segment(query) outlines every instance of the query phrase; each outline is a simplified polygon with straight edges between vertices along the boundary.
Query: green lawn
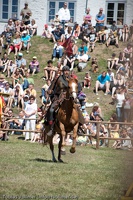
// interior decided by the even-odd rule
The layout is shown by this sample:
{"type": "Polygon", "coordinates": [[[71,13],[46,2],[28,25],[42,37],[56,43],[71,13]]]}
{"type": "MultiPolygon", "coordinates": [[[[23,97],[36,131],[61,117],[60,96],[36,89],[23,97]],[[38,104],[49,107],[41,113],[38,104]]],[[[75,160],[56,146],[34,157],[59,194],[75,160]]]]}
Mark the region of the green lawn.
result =
{"type": "MultiPolygon", "coordinates": [[[[77,146],[75,154],[69,154],[69,148],[71,147],[66,147],[67,154],[63,157],[64,163],[53,163],[51,160],[51,153],[48,146],[42,146],[41,144],[26,142],[21,139],[19,139],[15,136],[10,136],[10,140],[7,142],[0,142],[0,150],[1,154],[0,165],[0,182],[1,188],[0,193],[1,199],[4,199],[4,194],[8,197],[15,196],[23,196],[23,198],[27,196],[38,199],[48,199],[48,196],[52,196],[56,199],[62,199],[66,197],[66,199],[72,199],[72,197],[77,199],[100,200],[118,200],[124,194],[124,190],[126,190],[132,182],[133,178],[133,152],[121,150],[115,150],[110,148],[101,148],[97,150],[93,147],[86,146],[82,147],[81,146],[77,146]]],[[[55,152],[57,157],[57,147],[55,144],[55,152]]]]}

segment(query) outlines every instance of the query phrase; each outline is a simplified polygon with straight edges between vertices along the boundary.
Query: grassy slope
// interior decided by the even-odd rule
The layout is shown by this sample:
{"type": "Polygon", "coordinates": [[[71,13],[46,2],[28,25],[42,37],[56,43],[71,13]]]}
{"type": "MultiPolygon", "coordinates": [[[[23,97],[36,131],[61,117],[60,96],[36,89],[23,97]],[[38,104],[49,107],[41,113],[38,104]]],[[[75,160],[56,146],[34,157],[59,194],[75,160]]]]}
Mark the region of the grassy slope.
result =
{"type": "MultiPolygon", "coordinates": [[[[96,102],[94,101],[99,102],[100,105],[102,110],[103,116],[105,120],[108,120],[112,112],[114,112],[115,109],[116,108],[108,103],[111,102],[111,96],[109,95],[105,97],[102,91],[100,91],[99,95],[99,99],[97,99],[97,97],[93,92],[93,90],[95,83],[96,78],[102,71],[107,69],[107,58],[109,58],[114,51],[117,55],[118,55],[121,50],[123,50],[125,43],[124,45],[121,41],[120,43],[120,47],[118,50],[115,46],[111,46],[108,48],[106,48],[105,45],[100,45],[97,43],[96,47],[93,53],[90,53],[91,57],[97,57],[99,65],[99,72],[95,74],[91,73],[92,79],[92,85],[90,89],[84,89],[84,90],[87,95],[87,102],[91,103],[96,102]]],[[[49,40],[36,36],[32,38],[32,46],[29,54],[26,54],[26,52],[22,52],[24,53],[24,58],[28,59],[27,60],[27,67],[33,56],[37,56],[38,59],[40,63],[41,70],[39,74],[35,75],[34,74],[35,84],[35,89],[37,90],[38,96],[39,98],[39,96],[41,92],[40,88],[43,86],[44,82],[41,77],[44,75],[43,69],[46,65],[48,60],[51,59],[51,55],[53,46],[53,43],[49,42],[49,40]]],[[[91,68],[90,65],[91,61],[89,61],[87,67],[81,72],[77,72],[77,69],[74,69],[77,73],[79,81],[82,82],[84,78],[85,72],[89,70],[91,68]]],[[[78,41],[77,45],[79,46],[81,42],[82,41],[78,41]]],[[[40,99],[38,98],[38,102],[40,106],[40,99]]],[[[90,112],[92,108],[88,108],[89,113],[90,112]]],[[[13,58],[13,54],[11,54],[10,57],[13,58]]],[[[57,61],[55,61],[54,64],[55,66],[57,61]]]]}
{"type": "MultiPolygon", "coordinates": [[[[56,163],[58,164],[50,162],[51,154],[47,146],[43,147],[38,144],[31,144],[16,138],[16,136],[11,136],[9,143],[1,142],[0,149],[1,154],[0,165],[0,172],[1,186],[0,195],[26,196],[28,195],[34,197],[38,195],[42,196],[46,195],[47,196],[51,195],[55,197],[59,196],[63,196],[70,197],[66,199],[71,199],[70,196],[76,197],[83,200],[87,199],[90,200],[118,200],[123,194],[124,190],[128,188],[133,179],[133,175],[132,171],[133,167],[132,156],[132,152],[117,150],[119,151],[114,150],[110,148],[103,148],[98,151],[89,146],[83,147],[77,146],[77,150],[75,154],[69,154],[69,148],[71,147],[66,147],[67,155],[63,156],[64,164],[56,163]]],[[[57,155],[57,146],[55,146],[56,157],[57,155]]],[[[40,197],[35,199],[41,199],[40,197]]]]}

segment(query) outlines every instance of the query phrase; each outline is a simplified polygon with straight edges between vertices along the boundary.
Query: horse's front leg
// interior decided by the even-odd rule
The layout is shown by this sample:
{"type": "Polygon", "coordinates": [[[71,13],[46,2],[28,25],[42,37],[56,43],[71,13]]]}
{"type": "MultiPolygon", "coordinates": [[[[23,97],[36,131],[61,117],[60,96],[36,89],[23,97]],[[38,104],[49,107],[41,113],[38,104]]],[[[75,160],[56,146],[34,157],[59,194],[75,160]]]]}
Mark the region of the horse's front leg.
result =
{"type": "Polygon", "coordinates": [[[53,136],[47,136],[48,141],[50,148],[50,149],[52,153],[52,160],[53,162],[57,162],[57,161],[54,154],[54,149],[53,140],[53,136]]]}
{"type": "Polygon", "coordinates": [[[75,151],[76,143],[77,132],[78,128],[78,124],[77,123],[74,127],[73,131],[73,135],[72,138],[73,136],[73,141],[70,151],[71,153],[75,153],[76,149],[75,151]]]}
{"type": "Polygon", "coordinates": [[[66,134],[64,125],[61,123],[60,122],[61,135],[62,140],[61,145],[61,154],[64,155],[66,154],[64,146],[66,145],[65,140],[65,138],[66,134]]]}
{"type": "Polygon", "coordinates": [[[61,154],[62,148],[61,150],[62,146],[62,135],[60,133],[60,140],[58,146],[58,160],[59,162],[63,162],[63,160],[61,158],[61,154]]]}

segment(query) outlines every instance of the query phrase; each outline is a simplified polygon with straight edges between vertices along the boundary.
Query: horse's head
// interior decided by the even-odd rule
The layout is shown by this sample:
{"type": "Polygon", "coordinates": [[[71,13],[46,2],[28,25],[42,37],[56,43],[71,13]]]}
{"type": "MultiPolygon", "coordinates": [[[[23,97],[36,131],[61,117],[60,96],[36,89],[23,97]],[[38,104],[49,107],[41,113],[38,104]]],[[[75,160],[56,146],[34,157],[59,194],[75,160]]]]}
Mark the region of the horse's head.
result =
{"type": "Polygon", "coordinates": [[[78,83],[77,79],[71,78],[68,80],[68,88],[70,96],[74,98],[75,100],[77,98],[78,88],[78,83]]]}

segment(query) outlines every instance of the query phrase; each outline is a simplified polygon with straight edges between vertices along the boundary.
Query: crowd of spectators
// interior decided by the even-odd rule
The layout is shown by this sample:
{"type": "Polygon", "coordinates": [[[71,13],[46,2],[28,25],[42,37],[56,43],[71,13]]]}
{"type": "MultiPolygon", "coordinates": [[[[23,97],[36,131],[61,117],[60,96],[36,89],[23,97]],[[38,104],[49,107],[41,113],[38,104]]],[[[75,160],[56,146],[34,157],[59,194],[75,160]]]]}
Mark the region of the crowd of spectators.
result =
{"type": "MultiPolygon", "coordinates": [[[[0,91],[3,96],[4,103],[3,104],[3,114],[1,120],[1,127],[13,129],[23,129],[30,130],[31,134],[28,132],[25,133],[25,141],[29,140],[33,142],[41,140],[40,134],[35,132],[35,130],[39,130],[43,127],[37,119],[36,121],[37,113],[40,119],[44,116],[51,103],[51,100],[47,92],[48,89],[57,74],[62,74],[62,67],[67,65],[70,69],[71,76],[77,78],[74,68],[77,68],[79,72],[84,70],[90,59],[91,61],[91,73],[99,73],[99,66],[97,58],[91,58],[91,52],[95,53],[98,43],[105,45],[105,48],[109,48],[110,45],[114,45],[119,49],[119,41],[123,41],[125,44],[125,48],[119,52],[119,56],[114,53],[107,60],[107,69],[97,76],[94,91],[98,97],[100,89],[104,92],[105,97],[110,95],[111,103],[116,105],[116,113],[111,117],[110,121],[117,122],[132,122],[133,96],[133,90],[132,86],[133,78],[132,76],[133,72],[133,52],[132,45],[128,42],[133,40],[132,23],[129,27],[125,24],[122,29],[118,29],[115,21],[112,21],[112,25],[108,28],[104,26],[105,16],[103,13],[103,9],[101,7],[96,17],[96,25],[93,27],[91,22],[92,18],[88,7],[86,13],[83,17],[83,22],[81,26],[76,21],[73,27],[69,25],[70,19],[70,13],[66,3],[64,3],[64,7],[59,10],[50,26],[45,23],[44,28],[41,38],[53,41],[53,49],[51,53],[51,59],[47,61],[47,65],[44,69],[44,74],[43,78],[45,82],[41,89],[41,106],[37,106],[37,93],[34,87],[34,75],[40,72],[40,65],[36,55],[33,56],[27,67],[27,60],[24,58],[25,48],[28,55],[29,54],[32,43],[32,37],[37,34],[37,25],[34,19],[31,20],[32,13],[28,6],[28,2],[19,14],[22,16],[22,20],[15,19],[9,19],[0,37],[0,52],[1,56],[0,61],[0,91]],[[14,106],[19,110],[18,119],[14,118],[13,111],[14,106]],[[10,54],[14,53],[14,60],[10,58],[10,54]],[[6,80],[11,77],[12,81],[6,80]],[[57,60],[57,64],[55,64],[56,58],[57,60]]],[[[90,89],[92,78],[89,71],[84,74],[84,79],[81,85],[79,82],[79,89],[78,96],[79,104],[86,122],[90,136],[86,137],[86,142],[89,141],[92,143],[92,137],[96,139],[96,123],[89,124],[88,120],[99,121],[103,121],[102,111],[98,103],[96,102],[92,104],[93,108],[90,114],[88,114],[85,90],[84,88],[90,89]]],[[[108,127],[101,125],[100,130],[100,136],[109,136],[109,129],[112,131],[110,135],[112,137],[119,137],[122,135],[125,137],[129,137],[128,132],[119,134],[118,126],[109,125],[108,127]]],[[[116,148],[123,148],[123,145],[119,140],[112,146],[116,148]]],[[[3,139],[7,138],[7,134],[5,131],[1,131],[1,138],[3,139]]],[[[101,145],[106,145],[107,140],[101,140],[101,145]]],[[[11,135],[16,132],[11,131],[11,135]]],[[[80,143],[80,137],[77,143],[80,143]]]]}

